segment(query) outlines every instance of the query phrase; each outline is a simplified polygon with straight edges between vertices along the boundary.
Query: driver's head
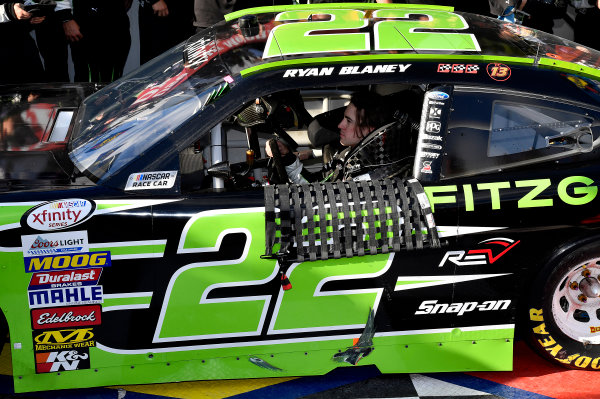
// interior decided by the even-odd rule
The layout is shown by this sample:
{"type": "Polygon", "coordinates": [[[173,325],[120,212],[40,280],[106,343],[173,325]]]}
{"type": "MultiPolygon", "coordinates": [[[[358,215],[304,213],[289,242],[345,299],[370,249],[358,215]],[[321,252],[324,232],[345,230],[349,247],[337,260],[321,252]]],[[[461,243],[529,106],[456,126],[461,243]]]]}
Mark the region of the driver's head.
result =
{"type": "Polygon", "coordinates": [[[340,130],[340,143],[345,146],[354,146],[360,142],[363,138],[376,128],[386,124],[386,118],[385,105],[381,96],[372,92],[357,92],[351,98],[350,102],[346,108],[343,119],[338,126],[340,130]]]}

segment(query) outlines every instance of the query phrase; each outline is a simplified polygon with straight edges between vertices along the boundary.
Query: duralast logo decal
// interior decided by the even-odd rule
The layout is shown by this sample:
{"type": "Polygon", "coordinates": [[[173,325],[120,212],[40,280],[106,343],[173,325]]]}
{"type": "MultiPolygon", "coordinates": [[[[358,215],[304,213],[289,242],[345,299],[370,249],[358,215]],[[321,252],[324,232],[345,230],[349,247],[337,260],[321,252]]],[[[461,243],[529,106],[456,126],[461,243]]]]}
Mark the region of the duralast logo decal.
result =
{"type": "Polygon", "coordinates": [[[67,329],[53,330],[33,333],[33,339],[35,347],[35,351],[48,351],[61,350],[92,347],[96,345],[94,338],[93,328],[80,328],[78,329],[67,329]]]}
{"type": "Polygon", "coordinates": [[[521,241],[515,241],[508,238],[495,238],[478,242],[483,247],[464,251],[465,250],[447,251],[438,267],[442,267],[450,262],[458,266],[468,266],[493,264],[517,245],[521,241]]]}
{"type": "Polygon", "coordinates": [[[111,259],[109,251],[101,251],[97,252],[90,252],[77,254],[33,257],[24,257],[25,270],[27,273],[45,271],[58,271],[65,270],[82,269],[90,267],[106,267],[111,266],[111,259]]]}
{"type": "Polygon", "coordinates": [[[130,175],[126,184],[125,190],[158,189],[169,189],[173,187],[176,181],[177,171],[160,171],[156,172],[136,173],[130,175]]]}
{"type": "Polygon", "coordinates": [[[91,217],[95,208],[95,204],[91,201],[83,199],[66,199],[43,203],[31,209],[25,214],[21,224],[26,225],[36,230],[46,231],[63,229],[72,227],[82,223],[91,217]]]}
{"type": "Polygon", "coordinates": [[[376,65],[346,66],[341,66],[309,68],[288,69],[283,73],[283,78],[310,77],[339,75],[353,75],[376,74],[386,73],[384,74],[403,73],[412,65],[410,64],[378,64],[376,65]]]}
{"type": "Polygon", "coordinates": [[[28,289],[33,290],[56,288],[76,287],[79,286],[96,285],[100,277],[102,269],[100,268],[89,268],[91,269],[86,269],[70,271],[65,271],[41,273],[34,273],[30,281],[28,289]]]}
{"type": "Polygon", "coordinates": [[[36,373],[44,373],[75,370],[86,369],[90,369],[89,352],[89,348],[81,348],[76,350],[62,351],[40,352],[35,353],[36,369],[36,373]]]}
{"type": "Polygon", "coordinates": [[[87,306],[78,306],[40,309],[34,309],[31,311],[32,325],[33,329],[37,330],[44,329],[88,326],[101,325],[101,305],[89,305],[87,306]]]}
{"type": "Polygon", "coordinates": [[[485,311],[506,310],[510,306],[511,300],[492,300],[481,302],[483,303],[475,302],[441,303],[437,303],[437,300],[427,300],[422,302],[415,314],[415,315],[440,314],[447,313],[449,314],[454,313],[461,316],[468,312],[479,311],[485,311]]]}
{"type": "Polygon", "coordinates": [[[25,235],[21,237],[24,258],[25,257],[44,255],[53,255],[83,252],[88,252],[89,250],[87,231],[72,231],[74,232],[25,235]]]}

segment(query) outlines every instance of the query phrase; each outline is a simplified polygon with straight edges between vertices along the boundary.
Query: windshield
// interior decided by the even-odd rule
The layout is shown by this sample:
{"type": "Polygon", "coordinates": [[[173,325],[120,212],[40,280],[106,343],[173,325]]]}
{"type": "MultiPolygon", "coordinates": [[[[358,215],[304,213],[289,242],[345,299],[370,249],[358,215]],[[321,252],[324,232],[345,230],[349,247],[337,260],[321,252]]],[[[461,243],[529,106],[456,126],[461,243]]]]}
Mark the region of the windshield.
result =
{"type": "Polygon", "coordinates": [[[226,91],[232,80],[218,56],[213,30],[202,32],[177,46],[128,75],[113,83],[85,100],[78,114],[71,144],[70,158],[80,171],[85,171],[93,180],[100,180],[117,172],[132,160],[163,139],[201,110],[211,101],[226,91]]]}

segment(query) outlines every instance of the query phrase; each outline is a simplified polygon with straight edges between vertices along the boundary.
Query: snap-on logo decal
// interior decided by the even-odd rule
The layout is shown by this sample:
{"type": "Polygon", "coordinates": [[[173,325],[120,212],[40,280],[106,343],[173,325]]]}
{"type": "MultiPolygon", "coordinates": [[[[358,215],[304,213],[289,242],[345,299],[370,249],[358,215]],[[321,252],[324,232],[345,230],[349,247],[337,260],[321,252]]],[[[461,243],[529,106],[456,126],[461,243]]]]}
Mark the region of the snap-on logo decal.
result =
{"type": "Polygon", "coordinates": [[[63,200],[51,201],[39,205],[28,211],[24,216],[26,225],[36,230],[46,231],[66,229],[80,224],[87,220],[92,214],[95,208],[95,204],[91,201],[83,199],[67,199],[63,200]]]}

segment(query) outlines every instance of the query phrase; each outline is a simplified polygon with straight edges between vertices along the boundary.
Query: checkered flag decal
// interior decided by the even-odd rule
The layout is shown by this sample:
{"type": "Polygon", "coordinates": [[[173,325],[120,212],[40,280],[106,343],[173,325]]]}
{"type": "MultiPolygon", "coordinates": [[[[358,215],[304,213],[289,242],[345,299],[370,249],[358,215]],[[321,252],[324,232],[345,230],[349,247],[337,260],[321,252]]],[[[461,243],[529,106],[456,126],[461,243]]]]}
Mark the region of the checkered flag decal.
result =
{"type": "Polygon", "coordinates": [[[398,180],[385,179],[368,181],[348,181],[331,183],[299,185],[277,185],[265,187],[266,249],[265,256],[293,262],[310,261],[377,254],[441,246],[431,211],[422,187],[417,180],[398,180]]]}
{"type": "Polygon", "coordinates": [[[454,64],[453,67],[452,72],[455,73],[463,73],[466,68],[464,64],[454,64]]]}
{"type": "Polygon", "coordinates": [[[466,66],[466,73],[478,73],[479,69],[480,69],[478,65],[475,65],[471,64],[466,66]]]}
{"type": "Polygon", "coordinates": [[[438,72],[443,73],[448,73],[450,72],[452,68],[451,64],[439,64],[438,67],[438,72]]]}

